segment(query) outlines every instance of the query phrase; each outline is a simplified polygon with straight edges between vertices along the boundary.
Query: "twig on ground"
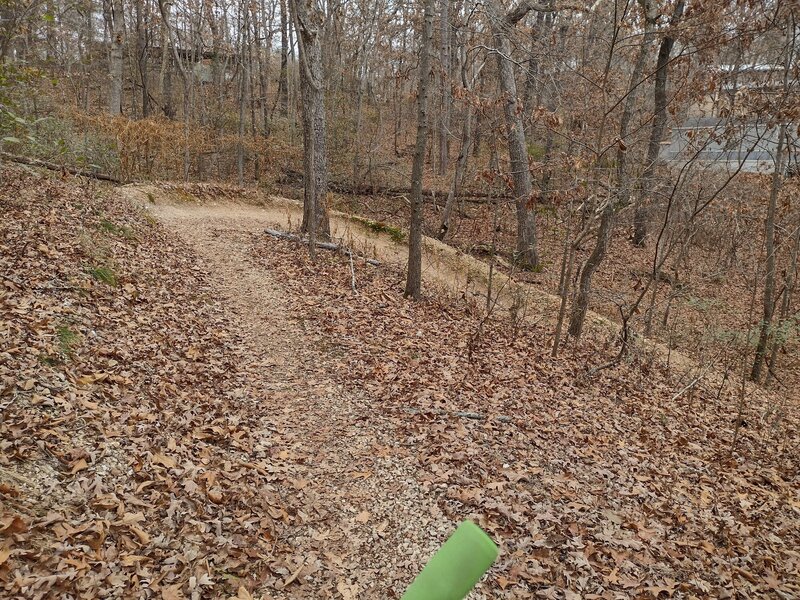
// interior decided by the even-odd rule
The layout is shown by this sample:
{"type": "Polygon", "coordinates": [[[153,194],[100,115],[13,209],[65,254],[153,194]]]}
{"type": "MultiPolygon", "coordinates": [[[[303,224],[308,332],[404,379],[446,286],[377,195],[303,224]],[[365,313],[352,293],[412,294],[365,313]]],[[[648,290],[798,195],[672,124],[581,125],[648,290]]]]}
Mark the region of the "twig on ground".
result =
{"type": "Polygon", "coordinates": [[[356,281],[353,260],[353,253],[348,251],[349,258],[349,262],[351,274],[351,287],[354,294],[358,293],[357,292],[356,287],[356,281]]]}
{"type": "MultiPolygon", "coordinates": [[[[404,411],[408,414],[422,414],[426,412],[432,413],[436,415],[447,416],[453,416],[473,420],[486,420],[487,416],[481,413],[466,411],[457,411],[451,412],[441,409],[432,408],[427,411],[414,408],[405,408],[404,411]]],[[[498,415],[491,420],[503,423],[509,423],[513,420],[511,417],[504,415],[498,415]]]]}

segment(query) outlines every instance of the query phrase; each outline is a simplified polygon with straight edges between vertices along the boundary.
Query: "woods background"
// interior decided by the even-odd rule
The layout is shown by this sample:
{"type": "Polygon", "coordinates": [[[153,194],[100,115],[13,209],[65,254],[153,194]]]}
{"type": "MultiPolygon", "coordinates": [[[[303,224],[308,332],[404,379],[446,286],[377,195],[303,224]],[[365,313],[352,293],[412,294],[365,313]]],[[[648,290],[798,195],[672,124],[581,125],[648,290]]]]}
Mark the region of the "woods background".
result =
{"type": "Polygon", "coordinates": [[[622,324],[620,357],[636,335],[655,337],[729,372],[747,362],[749,378],[792,381],[798,362],[785,349],[797,340],[796,272],[800,227],[796,194],[798,119],[797,1],[603,0],[570,3],[430,0],[425,2],[287,0],[172,2],[110,0],[73,2],[1,0],[0,7],[0,128],[3,151],[109,175],[120,180],[226,181],[287,195],[305,194],[307,213],[324,236],[328,206],[365,214],[402,234],[417,205],[419,218],[411,229],[412,255],[421,230],[489,260],[520,279],[537,283],[562,297],[552,353],[556,354],[564,334],[579,339],[589,306],[622,324]],[[419,165],[412,169],[416,143],[419,165]]]}

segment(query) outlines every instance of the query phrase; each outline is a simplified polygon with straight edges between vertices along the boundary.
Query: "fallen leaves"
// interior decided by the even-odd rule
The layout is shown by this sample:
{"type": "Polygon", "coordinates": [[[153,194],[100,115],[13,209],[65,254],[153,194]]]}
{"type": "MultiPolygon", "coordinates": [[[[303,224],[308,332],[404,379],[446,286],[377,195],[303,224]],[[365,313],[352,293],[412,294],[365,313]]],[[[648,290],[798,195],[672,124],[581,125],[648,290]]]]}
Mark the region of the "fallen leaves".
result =
{"type": "Polygon", "coordinates": [[[109,378],[109,373],[92,373],[94,374],[85,375],[80,377],[76,379],[76,384],[80,386],[86,386],[91,384],[96,383],[102,382],[109,378]]]}
{"type": "Polygon", "coordinates": [[[355,521],[360,523],[365,524],[369,521],[371,517],[371,513],[368,511],[362,511],[356,515],[354,519],[355,521]]]}
{"type": "Polygon", "coordinates": [[[88,468],[89,465],[85,459],[82,458],[73,463],[70,472],[73,476],[74,475],[88,468]]]}
{"type": "Polygon", "coordinates": [[[163,466],[167,468],[172,468],[176,467],[178,463],[176,459],[170,456],[168,456],[162,453],[155,453],[152,457],[152,463],[155,465],[159,465],[163,466]]]}
{"type": "MultiPolygon", "coordinates": [[[[256,252],[267,270],[284,273],[287,300],[307,331],[317,332],[318,343],[336,353],[338,382],[366,390],[377,414],[394,416],[395,436],[411,449],[419,483],[434,502],[430,516],[443,512],[453,523],[472,516],[502,545],[503,555],[493,570],[487,597],[529,598],[708,597],[745,589],[753,596],[763,595],[777,580],[786,594],[796,593],[799,563],[796,553],[798,515],[790,507],[800,494],[796,485],[797,457],[770,443],[748,440],[732,462],[717,461],[727,451],[736,404],[713,389],[700,389],[704,404],[702,412],[687,398],[671,403],[675,388],[668,372],[651,366],[647,375],[633,362],[579,382],[582,365],[601,362],[604,349],[590,339],[555,361],[548,356],[548,332],[524,325],[515,331],[500,314],[483,325],[480,340],[467,352],[483,314],[479,306],[433,298],[416,304],[403,301],[397,283],[403,276],[387,265],[378,270],[356,265],[359,295],[350,294],[350,265],[334,256],[318,256],[314,266],[292,246],[266,238],[256,252]],[[783,567],[782,573],[751,580],[727,565],[730,561],[783,567]],[[766,484],[747,475],[768,471],[766,464],[783,473],[766,484]],[[513,415],[512,420],[458,418],[458,414],[513,415]],[[773,508],[750,513],[753,507],[767,504],[773,508]]],[[[799,432],[795,410],[781,422],[789,439],[799,432]]],[[[359,508],[353,521],[363,527],[372,523],[371,511],[359,508]]],[[[748,421],[757,422],[759,409],[754,402],[748,421]]],[[[352,470],[347,477],[356,482],[363,470],[352,470]]]]}
{"type": "MultiPolygon", "coordinates": [[[[0,182],[4,219],[0,226],[0,337],[0,477],[0,558],[0,590],[8,595],[103,597],[108,589],[124,597],[319,598],[382,598],[399,594],[451,527],[463,518],[474,518],[502,547],[502,556],[479,591],[487,598],[723,597],[736,591],[750,597],[798,595],[798,459],[783,442],[798,437],[796,412],[787,409],[773,439],[758,427],[769,406],[755,404],[746,417],[751,426],[734,454],[727,447],[736,404],[708,389],[670,403],[675,389],[666,371],[634,362],[581,381],[582,366],[603,356],[602,344],[590,341],[553,361],[547,351],[547,332],[533,326],[514,329],[502,315],[488,321],[479,340],[471,341],[483,314],[480,305],[436,296],[420,304],[405,302],[397,285],[402,273],[355,264],[360,294],[351,295],[349,262],[328,254],[311,264],[295,245],[257,239],[253,263],[280,283],[287,314],[298,324],[297,342],[319,347],[296,366],[287,351],[261,357],[241,324],[200,259],[181,241],[149,222],[136,209],[57,180],[14,171],[0,182]],[[135,239],[110,239],[94,227],[99,213],[136,231],[135,239]],[[120,287],[99,284],[84,269],[102,261],[115,271],[120,287]],[[326,412],[346,394],[359,398],[331,422],[326,412]],[[361,448],[352,448],[346,435],[369,433],[361,448]]],[[[294,347],[280,331],[275,342],[294,347]]]]}
{"type": "Polygon", "coordinates": [[[293,518],[274,490],[274,477],[264,468],[243,468],[240,463],[262,463],[266,454],[251,454],[250,431],[258,427],[261,414],[238,409],[243,389],[256,379],[255,358],[242,356],[242,345],[193,253],[137,209],[108,191],[0,165],[0,322],[0,596],[97,598],[106,596],[184,598],[196,595],[223,597],[237,593],[238,582],[256,573],[269,575],[268,560],[282,550],[262,532],[273,529],[272,510],[293,518]],[[124,237],[98,225],[104,219],[136,234],[124,237]],[[229,579],[214,582],[207,566],[227,572],[229,579]],[[217,472],[218,483],[206,486],[202,475],[217,472]],[[120,284],[116,287],[102,283],[95,275],[109,276],[120,284]]]}
{"type": "Polygon", "coordinates": [[[19,516],[11,514],[4,514],[0,519],[0,535],[7,536],[22,533],[28,530],[28,523],[19,516]]]}

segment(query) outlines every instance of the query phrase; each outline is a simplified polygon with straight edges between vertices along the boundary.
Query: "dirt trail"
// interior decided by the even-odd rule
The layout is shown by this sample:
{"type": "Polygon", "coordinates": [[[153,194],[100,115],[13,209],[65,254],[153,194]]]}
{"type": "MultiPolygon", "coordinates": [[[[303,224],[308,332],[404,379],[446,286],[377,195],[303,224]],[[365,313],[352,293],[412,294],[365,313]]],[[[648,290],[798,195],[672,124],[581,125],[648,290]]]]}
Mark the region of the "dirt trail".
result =
{"type": "MultiPolygon", "coordinates": [[[[266,198],[261,206],[224,201],[218,203],[192,202],[190,196],[173,194],[154,186],[135,185],[120,188],[122,192],[165,217],[171,214],[186,214],[195,219],[234,219],[248,230],[262,232],[267,226],[285,230],[296,230],[302,219],[302,204],[294,200],[272,196],[266,198]]],[[[446,244],[430,238],[424,238],[423,267],[424,286],[433,286],[449,294],[485,297],[489,279],[489,265],[446,244]]],[[[343,212],[330,211],[331,235],[360,254],[387,263],[404,267],[407,261],[407,248],[405,244],[392,241],[388,235],[376,233],[343,212]]],[[[495,269],[492,285],[494,294],[498,296],[498,309],[505,310],[516,304],[526,306],[528,314],[538,321],[550,321],[558,311],[558,298],[534,286],[517,282],[495,269]]],[[[591,312],[588,319],[592,324],[614,328],[611,322],[591,312]]]]}
{"type": "MultiPolygon", "coordinates": [[[[252,259],[251,247],[268,226],[286,225],[287,213],[236,205],[214,206],[150,204],[149,211],[193,247],[219,290],[219,299],[236,317],[245,348],[267,366],[254,382],[242,410],[258,410],[264,430],[256,436],[278,451],[285,464],[279,467],[290,482],[284,494],[287,505],[294,507],[288,538],[278,540],[295,551],[285,562],[285,589],[264,589],[265,597],[276,598],[342,597],[375,598],[393,597],[388,588],[400,593],[411,577],[453,527],[416,477],[416,459],[404,439],[397,439],[391,422],[374,409],[378,405],[358,390],[346,390],[333,382],[324,350],[316,348],[309,334],[288,317],[281,282],[252,259]]],[[[483,598],[479,591],[472,598],[483,598]]],[[[386,252],[377,254],[385,260],[386,252]]]]}
{"type": "MultiPolygon", "coordinates": [[[[266,367],[253,376],[242,411],[256,411],[263,428],[255,436],[277,456],[276,472],[288,512],[276,545],[290,549],[290,556],[278,560],[282,581],[269,583],[261,591],[267,599],[319,597],[370,598],[397,598],[416,572],[456,525],[442,514],[434,487],[416,456],[414,439],[399,431],[391,419],[380,412],[380,402],[358,389],[344,388],[336,382],[334,362],[316,342],[315,331],[305,331],[301,323],[291,319],[282,282],[254,258],[255,244],[263,244],[266,227],[293,229],[300,223],[301,204],[275,197],[262,207],[230,202],[217,204],[180,201],[154,188],[153,194],[141,188],[122,189],[193,247],[218,288],[220,304],[237,317],[246,355],[259,356],[266,367]]],[[[425,287],[435,285],[451,293],[485,295],[488,265],[428,239],[424,260],[425,287]]],[[[359,253],[397,266],[406,263],[405,247],[372,232],[341,213],[331,215],[332,234],[359,253]]],[[[494,284],[503,290],[500,306],[508,306],[521,293],[528,306],[527,318],[549,322],[557,311],[557,299],[529,285],[517,284],[500,275],[494,284]]],[[[672,353],[672,365],[680,357],[688,371],[712,381],[715,373],[701,372],[698,364],[672,353]]],[[[593,314],[590,324],[596,332],[613,330],[616,326],[593,314]]],[[[490,598],[479,588],[469,598],[490,598]]]]}

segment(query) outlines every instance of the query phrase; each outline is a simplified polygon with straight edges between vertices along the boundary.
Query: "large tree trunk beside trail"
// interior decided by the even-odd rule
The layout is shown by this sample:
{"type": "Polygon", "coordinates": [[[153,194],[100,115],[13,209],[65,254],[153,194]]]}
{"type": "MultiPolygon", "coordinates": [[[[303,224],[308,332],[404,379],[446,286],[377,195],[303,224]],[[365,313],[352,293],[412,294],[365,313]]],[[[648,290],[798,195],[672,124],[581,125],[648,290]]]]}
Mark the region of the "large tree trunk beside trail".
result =
{"type": "Polygon", "coordinates": [[[324,79],[322,53],[322,30],[325,18],[321,11],[314,6],[313,0],[290,0],[295,27],[298,34],[300,85],[301,90],[304,149],[304,210],[302,230],[308,232],[312,245],[318,236],[326,239],[330,238],[330,230],[327,201],[326,121],[324,98],[324,79]]]}

